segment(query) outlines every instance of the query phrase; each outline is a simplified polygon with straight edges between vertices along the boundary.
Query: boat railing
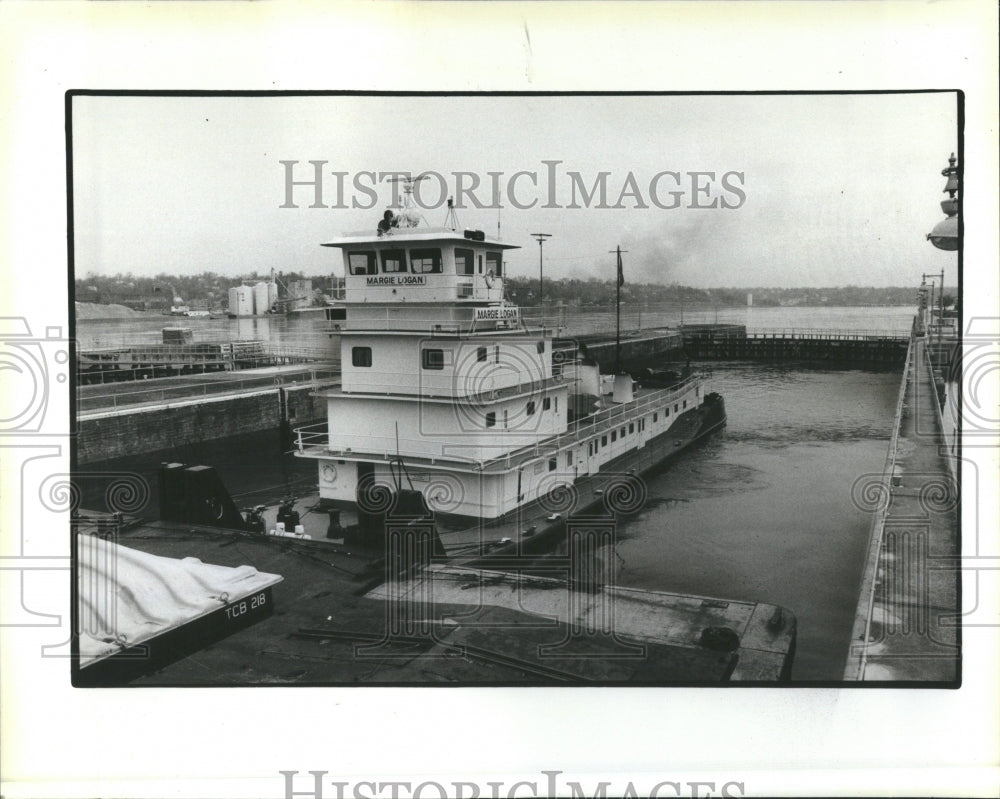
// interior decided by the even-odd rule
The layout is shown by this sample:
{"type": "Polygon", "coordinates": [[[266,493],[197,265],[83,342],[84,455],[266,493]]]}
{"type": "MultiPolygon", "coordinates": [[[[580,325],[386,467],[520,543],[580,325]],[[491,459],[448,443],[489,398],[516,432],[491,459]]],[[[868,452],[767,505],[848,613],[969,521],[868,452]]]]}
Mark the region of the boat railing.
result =
{"type": "Polygon", "coordinates": [[[526,321],[520,316],[507,320],[476,320],[474,315],[475,307],[419,308],[403,304],[380,306],[355,305],[349,309],[346,320],[325,322],[325,329],[331,332],[337,330],[360,331],[415,331],[426,332],[429,336],[479,332],[506,332],[521,330],[526,326],[534,328],[555,326],[535,319],[526,321]]]}
{"type": "MultiPolygon", "coordinates": [[[[477,455],[482,452],[483,444],[470,444],[470,456],[465,458],[455,452],[455,440],[449,440],[450,454],[427,453],[422,455],[406,455],[436,460],[475,463],[484,468],[517,460],[529,459],[556,452],[575,442],[582,432],[599,435],[627,421],[634,421],[641,414],[653,411],[679,399],[704,378],[700,374],[689,376],[673,386],[643,394],[633,400],[574,421],[566,432],[553,438],[549,437],[529,443],[505,453],[483,459],[477,455]]],[[[325,422],[296,428],[296,450],[301,455],[369,455],[390,458],[396,454],[397,439],[393,436],[364,437],[365,449],[330,447],[328,425],[325,422]]],[[[427,447],[428,440],[424,438],[416,439],[403,437],[397,440],[407,451],[412,443],[417,451],[427,447]]]]}
{"type": "Polygon", "coordinates": [[[320,450],[325,453],[329,451],[329,432],[328,423],[323,422],[295,428],[296,440],[296,448],[299,454],[303,454],[320,450]]]}
{"type": "MultiPolygon", "coordinates": [[[[574,421],[569,430],[556,438],[539,442],[534,445],[535,454],[552,451],[557,451],[576,440],[583,431],[597,435],[601,434],[617,426],[623,421],[634,420],[637,416],[668,404],[679,398],[687,392],[693,384],[702,382],[703,376],[699,374],[691,375],[670,387],[643,394],[632,400],[581,418],[574,421]]],[[[512,457],[523,453],[519,452],[511,453],[512,457]]]]}
{"type": "Polygon", "coordinates": [[[509,398],[514,396],[540,394],[550,388],[564,384],[572,378],[554,371],[553,376],[529,380],[521,379],[524,375],[518,375],[515,381],[500,380],[488,375],[482,378],[470,378],[459,375],[444,375],[439,378],[421,374],[419,385],[411,386],[409,394],[400,387],[399,371],[365,369],[363,386],[330,390],[330,394],[346,395],[410,396],[435,401],[448,398],[459,407],[471,406],[477,408],[485,401],[509,398]]]}

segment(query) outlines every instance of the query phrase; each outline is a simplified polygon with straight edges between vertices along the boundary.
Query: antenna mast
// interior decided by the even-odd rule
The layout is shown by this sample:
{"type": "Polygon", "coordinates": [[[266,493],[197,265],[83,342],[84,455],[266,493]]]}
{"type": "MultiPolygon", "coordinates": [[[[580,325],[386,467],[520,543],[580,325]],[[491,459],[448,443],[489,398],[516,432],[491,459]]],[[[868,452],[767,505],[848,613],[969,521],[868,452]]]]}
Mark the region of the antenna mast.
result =
{"type": "Polygon", "coordinates": [[[447,201],[447,206],[448,210],[444,226],[454,231],[458,229],[460,226],[454,204],[453,198],[449,197],[447,201]]]}

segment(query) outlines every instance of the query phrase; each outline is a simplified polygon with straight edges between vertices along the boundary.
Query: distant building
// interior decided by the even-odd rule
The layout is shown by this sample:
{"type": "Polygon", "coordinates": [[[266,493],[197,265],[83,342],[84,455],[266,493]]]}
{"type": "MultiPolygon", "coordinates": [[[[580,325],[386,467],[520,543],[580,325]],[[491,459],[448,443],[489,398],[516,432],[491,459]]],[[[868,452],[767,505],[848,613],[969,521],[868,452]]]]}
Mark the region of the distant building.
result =
{"type": "Polygon", "coordinates": [[[313,300],[313,281],[310,279],[290,280],[287,285],[289,301],[287,305],[288,309],[298,309],[311,307],[313,300]]]}

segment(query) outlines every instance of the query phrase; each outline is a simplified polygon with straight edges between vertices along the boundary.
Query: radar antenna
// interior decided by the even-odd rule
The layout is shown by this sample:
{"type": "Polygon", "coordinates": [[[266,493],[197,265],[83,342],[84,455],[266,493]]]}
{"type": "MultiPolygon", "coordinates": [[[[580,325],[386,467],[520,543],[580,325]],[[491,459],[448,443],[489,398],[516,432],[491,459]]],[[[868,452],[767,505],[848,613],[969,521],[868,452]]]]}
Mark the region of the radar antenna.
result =
{"type": "MultiPolygon", "coordinates": [[[[407,173],[385,178],[386,182],[403,185],[403,205],[397,216],[397,225],[403,227],[416,227],[421,220],[427,225],[426,219],[414,207],[413,198],[414,186],[417,182],[427,179],[430,175],[420,175],[413,177],[407,173]]],[[[394,203],[389,208],[399,208],[398,204],[394,203]]]]}

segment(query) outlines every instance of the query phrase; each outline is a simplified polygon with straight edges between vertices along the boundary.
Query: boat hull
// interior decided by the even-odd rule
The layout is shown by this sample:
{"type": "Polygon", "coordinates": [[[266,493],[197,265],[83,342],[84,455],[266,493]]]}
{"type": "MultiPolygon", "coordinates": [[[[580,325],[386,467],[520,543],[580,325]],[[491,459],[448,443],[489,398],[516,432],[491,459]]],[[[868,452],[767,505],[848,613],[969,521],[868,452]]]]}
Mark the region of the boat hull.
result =
{"type": "MultiPolygon", "coordinates": [[[[552,490],[495,518],[443,511],[436,507],[433,494],[427,503],[434,511],[435,525],[447,554],[454,555],[489,547],[491,552],[499,553],[518,542],[531,541],[530,548],[539,551],[548,546],[550,538],[565,529],[565,520],[571,516],[590,515],[594,516],[638,512],[646,495],[646,488],[641,478],[643,474],[661,466],[722,428],[727,423],[724,399],[716,394],[708,394],[700,405],[680,414],[670,428],[645,442],[643,446],[629,450],[602,465],[598,471],[570,480],[552,483],[552,490]]],[[[384,527],[394,514],[387,499],[379,513],[361,513],[361,522],[366,531],[361,537],[370,539],[373,546],[380,547],[384,527]]],[[[323,500],[324,507],[358,511],[357,502],[323,500]]],[[[441,485],[432,478],[430,485],[441,485]]]]}

